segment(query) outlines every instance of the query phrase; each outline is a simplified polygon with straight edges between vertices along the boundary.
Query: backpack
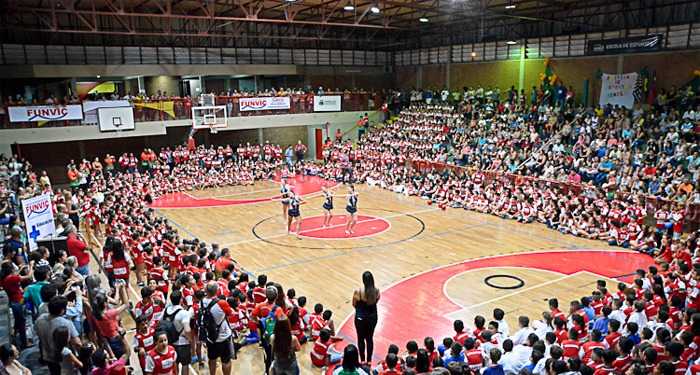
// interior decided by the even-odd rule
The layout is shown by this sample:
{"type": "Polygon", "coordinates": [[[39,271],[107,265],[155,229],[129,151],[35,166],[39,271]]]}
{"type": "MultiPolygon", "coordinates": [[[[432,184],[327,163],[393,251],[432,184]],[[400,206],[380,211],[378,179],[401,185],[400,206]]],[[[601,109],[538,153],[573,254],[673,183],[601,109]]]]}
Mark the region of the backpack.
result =
{"type": "Polygon", "coordinates": [[[175,326],[173,322],[174,318],[177,314],[179,312],[183,310],[182,306],[177,306],[173,313],[168,314],[164,312],[162,318],[156,327],[156,330],[161,330],[165,332],[170,345],[173,345],[178,342],[182,330],[178,331],[175,326]]]}
{"type": "Polygon", "coordinates": [[[263,339],[268,340],[271,335],[273,334],[276,321],[275,312],[278,307],[276,304],[271,309],[269,314],[262,320],[262,335],[263,339]]]}
{"type": "Polygon", "coordinates": [[[200,303],[200,307],[196,323],[198,331],[198,337],[201,342],[208,343],[215,343],[219,336],[220,330],[222,325],[228,321],[225,317],[221,323],[217,324],[211,310],[219,302],[220,298],[213,299],[205,308],[204,306],[203,299],[200,303]]]}

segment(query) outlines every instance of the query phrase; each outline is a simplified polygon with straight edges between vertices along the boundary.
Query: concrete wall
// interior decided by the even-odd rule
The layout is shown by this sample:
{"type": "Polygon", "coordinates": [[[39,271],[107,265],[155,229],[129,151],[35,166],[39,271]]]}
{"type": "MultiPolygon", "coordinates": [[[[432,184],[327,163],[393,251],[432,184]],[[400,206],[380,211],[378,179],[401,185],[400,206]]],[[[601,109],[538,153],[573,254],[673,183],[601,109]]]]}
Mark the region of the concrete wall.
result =
{"type": "Polygon", "coordinates": [[[346,88],[350,89],[357,88],[362,88],[366,90],[376,89],[375,90],[387,89],[392,86],[393,76],[391,73],[384,73],[383,67],[305,67],[302,73],[307,75],[308,82],[315,91],[319,86],[333,89],[338,88],[342,90],[346,88]]]}
{"type": "MultiPolygon", "coordinates": [[[[609,74],[617,74],[639,71],[641,66],[646,66],[650,73],[656,72],[658,88],[664,87],[668,89],[673,85],[680,87],[693,79],[692,72],[700,67],[700,51],[674,51],[657,53],[595,57],[551,58],[551,70],[568,86],[573,86],[577,102],[581,99],[585,79],[590,80],[589,103],[597,103],[600,90],[600,82],[595,80],[596,70],[609,74]]],[[[476,86],[479,82],[485,87],[498,85],[502,90],[519,85],[520,60],[507,60],[505,61],[479,62],[460,64],[451,64],[449,78],[451,90],[465,86],[476,86]]],[[[398,67],[395,71],[397,85],[406,91],[419,82],[420,87],[437,86],[441,88],[447,79],[447,66],[443,64],[414,67],[398,67]]],[[[523,87],[529,95],[532,86],[540,86],[539,74],[544,72],[543,59],[528,59],[524,61],[523,70],[524,79],[523,87]]]]}
{"type": "Polygon", "coordinates": [[[177,97],[180,95],[179,82],[179,77],[167,76],[156,76],[154,77],[145,77],[144,80],[146,92],[149,95],[156,94],[159,90],[162,92],[167,92],[168,98],[171,93],[175,93],[177,97]]]}

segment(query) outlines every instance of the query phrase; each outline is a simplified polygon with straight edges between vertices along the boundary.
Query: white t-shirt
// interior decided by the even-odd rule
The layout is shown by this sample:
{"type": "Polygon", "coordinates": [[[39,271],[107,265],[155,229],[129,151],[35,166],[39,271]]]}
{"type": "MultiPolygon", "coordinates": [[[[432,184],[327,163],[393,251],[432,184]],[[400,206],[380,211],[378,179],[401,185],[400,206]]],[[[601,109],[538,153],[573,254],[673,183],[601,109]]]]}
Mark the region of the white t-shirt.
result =
{"type": "Polygon", "coordinates": [[[188,345],[189,343],[185,337],[185,330],[184,328],[185,324],[189,324],[191,318],[191,314],[186,311],[182,306],[174,306],[170,305],[165,308],[164,315],[166,314],[169,316],[179,309],[179,311],[174,315],[173,319],[173,323],[176,329],[180,334],[178,341],[175,343],[170,344],[172,345],[188,345]]]}

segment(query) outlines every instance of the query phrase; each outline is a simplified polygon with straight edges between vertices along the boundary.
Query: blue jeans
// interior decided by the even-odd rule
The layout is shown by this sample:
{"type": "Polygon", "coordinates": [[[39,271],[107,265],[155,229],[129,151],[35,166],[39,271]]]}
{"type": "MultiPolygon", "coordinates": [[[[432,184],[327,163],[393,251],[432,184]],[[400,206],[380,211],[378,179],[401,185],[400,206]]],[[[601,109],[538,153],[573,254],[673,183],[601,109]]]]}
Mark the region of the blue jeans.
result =
{"type": "Polygon", "coordinates": [[[17,302],[10,302],[10,307],[13,313],[14,319],[14,329],[20,335],[21,348],[27,347],[26,323],[26,319],[24,313],[24,307],[21,303],[17,302]]]}
{"type": "Polygon", "coordinates": [[[77,272],[86,277],[90,276],[89,271],[89,264],[86,264],[86,265],[78,267],[76,269],[77,272]]]}
{"type": "Polygon", "coordinates": [[[116,358],[119,358],[124,355],[124,351],[122,343],[119,337],[115,337],[117,338],[109,339],[108,340],[109,345],[112,350],[113,353],[116,358]]]}

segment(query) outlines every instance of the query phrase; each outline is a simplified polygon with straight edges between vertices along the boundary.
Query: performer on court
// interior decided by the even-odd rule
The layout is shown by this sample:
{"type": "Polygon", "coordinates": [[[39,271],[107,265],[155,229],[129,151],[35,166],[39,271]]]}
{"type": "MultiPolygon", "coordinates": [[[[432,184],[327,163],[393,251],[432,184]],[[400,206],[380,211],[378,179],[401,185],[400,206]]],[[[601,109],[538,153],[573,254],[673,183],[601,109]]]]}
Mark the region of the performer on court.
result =
{"type": "Polygon", "coordinates": [[[330,189],[329,190],[325,184],[322,186],[322,190],[324,198],[325,199],[323,204],[324,214],[324,221],[323,228],[331,227],[331,220],[333,216],[332,212],[333,208],[333,197],[335,196],[330,189]]]}
{"type": "Polygon", "coordinates": [[[302,218],[301,217],[299,207],[302,204],[307,203],[304,199],[296,196],[293,190],[289,190],[287,194],[288,205],[287,220],[287,233],[291,235],[291,229],[292,221],[296,221],[296,238],[299,239],[299,233],[300,231],[302,218]]]}
{"type": "Polygon", "coordinates": [[[357,220],[357,207],[358,197],[359,193],[355,191],[353,184],[347,187],[348,193],[348,203],[346,207],[346,213],[347,211],[346,220],[346,228],[345,233],[350,234],[354,233],[353,230],[357,220]]]}
{"type": "Polygon", "coordinates": [[[280,183],[281,185],[281,199],[282,203],[283,221],[286,227],[289,232],[288,219],[288,210],[289,200],[287,199],[291,190],[287,182],[287,178],[283,176],[280,183]]]}

